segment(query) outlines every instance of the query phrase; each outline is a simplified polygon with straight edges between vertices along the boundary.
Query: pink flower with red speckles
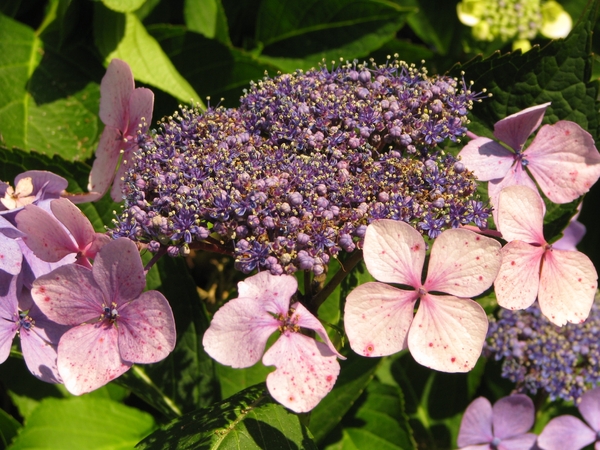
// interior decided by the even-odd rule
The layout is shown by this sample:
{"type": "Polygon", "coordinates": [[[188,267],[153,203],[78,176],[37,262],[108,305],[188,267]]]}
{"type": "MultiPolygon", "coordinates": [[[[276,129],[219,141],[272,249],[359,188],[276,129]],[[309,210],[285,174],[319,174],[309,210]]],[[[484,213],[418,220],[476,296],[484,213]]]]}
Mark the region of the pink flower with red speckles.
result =
{"type": "Polygon", "coordinates": [[[473,368],[481,352],[488,326],[487,316],[481,306],[467,297],[479,295],[492,285],[500,266],[500,244],[494,240],[463,229],[445,230],[433,243],[426,281],[421,281],[427,246],[419,232],[406,223],[390,220],[377,220],[367,227],[364,244],[364,258],[368,270],[379,282],[370,282],[359,286],[349,294],[346,301],[344,321],[347,335],[352,349],[363,356],[383,356],[395,353],[407,347],[416,361],[425,366],[445,372],[466,372],[473,368]],[[383,283],[393,283],[412,287],[412,290],[396,288],[383,283]],[[414,311],[416,301],[420,302],[416,315],[414,311]],[[452,295],[431,294],[435,292],[447,292],[452,295]]]}

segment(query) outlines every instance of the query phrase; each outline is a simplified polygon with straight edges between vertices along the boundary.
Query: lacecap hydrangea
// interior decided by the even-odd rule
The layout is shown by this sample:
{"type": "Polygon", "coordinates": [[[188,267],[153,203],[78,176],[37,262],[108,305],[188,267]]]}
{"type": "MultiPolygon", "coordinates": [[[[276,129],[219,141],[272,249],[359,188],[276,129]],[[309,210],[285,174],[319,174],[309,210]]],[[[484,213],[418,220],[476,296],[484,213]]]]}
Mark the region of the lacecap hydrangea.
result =
{"type": "Polygon", "coordinates": [[[162,251],[174,256],[208,245],[234,256],[237,268],[247,274],[257,268],[277,274],[308,270],[318,275],[324,272],[330,259],[361,246],[366,227],[372,220],[387,218],[409,223],[433,239],[445,229],[473,222],[485,228],[490,209],[475,197],[475,176],[459,161],[439,148],[447,140],[456,142],[466,134],[467,112],[482,95],[472,91],[464,81],[444,76],[428,76],[426,70],[392,59],[384,65],[350,63],[332,68],[323,67],[264,79],[250,85],[238,108],[210,107],[203,113],[197,108],[183,108],[161,122],[158,129],[138,136],[139,149],[125,180],[125,203],[112,231],[114,237],[126,236],[146,245],[152,252],[162,251]]]}

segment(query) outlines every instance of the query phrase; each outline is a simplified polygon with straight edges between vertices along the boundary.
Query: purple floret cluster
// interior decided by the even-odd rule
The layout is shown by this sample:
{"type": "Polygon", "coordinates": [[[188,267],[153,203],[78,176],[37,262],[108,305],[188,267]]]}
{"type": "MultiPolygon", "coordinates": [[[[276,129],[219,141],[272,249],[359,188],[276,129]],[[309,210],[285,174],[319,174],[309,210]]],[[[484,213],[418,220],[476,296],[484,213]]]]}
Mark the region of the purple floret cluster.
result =
{"type": "Polygon", "coordinates": [[[546,391],[552,401],[558,398],[577,403],[585,391],[600,383],[600,366],[598,356],[600,352],[600,308],[594,303],[588,319],[580,324],[567,324],[561,328],[555,325],[542,315],[537,303],[526,310],[514,311],[502,309],[497,320],[490,320],[487,342],[484,347],[484,354],[497,360],[502,360],[502,376],[516,383],[519,391],[534,394],[539,390],[546,391]]]}
{"type": "Polygon", "coordinates": [[[428,77],[426,71],[395,60],[380,66],[349,64],[330,69],[322,68],[264,79],[250,86],[237,108],[182,109],[161,122],[158,130],[139,136],[139,149],[125,180],[125,205],[112,232],[114,237],[125,236],[148,245],[150,251],[164,251],[173,256],[186,253],[203,242],[215,243],[235,257],[237,269],[247,273],[259,268],[277,274],[306,270],[322,275],[330,259],[361,246],[366,227],[372,220],[385,218],[405,221],[433,239],[443,230],[472,222],[485,228],[490,209],[475,198],[476,182],[470,170],[438,146],[446,140],[457,141],[466,133],[467,113],[480,94],[471,92],[465,83],[443,76],[428,77]]]}

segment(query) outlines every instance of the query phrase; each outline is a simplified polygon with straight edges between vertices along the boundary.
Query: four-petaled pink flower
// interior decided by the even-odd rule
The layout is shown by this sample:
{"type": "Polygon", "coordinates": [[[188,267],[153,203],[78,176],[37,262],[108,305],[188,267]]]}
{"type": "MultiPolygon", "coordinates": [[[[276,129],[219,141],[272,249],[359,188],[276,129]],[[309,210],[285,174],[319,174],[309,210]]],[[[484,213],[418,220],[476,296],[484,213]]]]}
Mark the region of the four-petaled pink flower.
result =
{"type": "Polygon", "coordinates": [[[131,158],[137,146],[137,135],[139,131],[145,131],[150,123],[153,110],[154,94],[147,88],[135,88],[133,75],[127,63],[118,59],[112,59],[101,82],[100,117],[105,126],[96,151],[96,158],[93,164],[88,187],[90,194],[81,196],[83,201],[92,201],[103,196],[115,179],[111,192],[112,199],[118,202],[122,200],[124,183],[122,179],[126,171],[132,164],[131,158]],[[122,153],[120,167],[119,160],[122,153]]]}
{"type": "Polygon", "coordinates": [[[595,442],[594,450],[600,450],[600,387],[598,387],[584,393],[578,406],[579,411],[587,423],[587,425],[579,419],[570,415],[565,415],[554,418],[545,426],[538,439],[538,446],[544,450],[579,450],[595,442]]]}
{"type": "Polygon", "coordinates": [[[586,319],[593,303],[597,285],[597,274],[593,264],[586,255],[578,251],[560,250],[547,243],[543,235],[543,224],[544,210],[543,201],[537,192],[525,186],[511,186],[504,189],[499,196],[497,227],[508,244],[502,248],[502,264],[494,284],[498,305],[512,310],[528,308],[537,298],[542,312],[554,324],[561,326],[568,322],[579,323],[586,319]]]}
{"type": "Polygon", "coordinates": [[[33,284],[32,296],[36,304],[50,320],[73,327],[62,336],[58,345],[58,369],[66,387],[71,393],[78,395],[97,389],[128,370],[133,363],[152,363],[162,360],[173,350],[176,340],[174,319],[169,304],[163,295],[157,291],[143,291],[146,281],[141,259],[135,244],[130,239],[120,238],[105,245],[98,253],[91,270],[80,265],[71,264],[62,266],[47,274],[37,278],[33,284]]]}
{"type": "Polygon", "coordinates": [[[503,188],[512,185],[525,185],[537,191],[536,185],[527,173],[526,168],[545,194],[553,203],[566,203],[572,201],[587,192],[600,176],[600,155],[590,134],[574,122],[560,121],[552,125],[543,125],[531,144],[523,151],[523,147],[529,135],[539,127],[549,103],[531,107],[498,121],[494,127],[494,136],[509,146],[513,151],[508,150],[505,146],[488,138],[478,137],[469,142],[459,153],[463,163],[480,181],[489,181],[488,190],[492,205],[497,206],[497,198],[503,188]]]}
{"type": "Polygon", "coordinates": [[[71,202],[66,199],[57,199],[50,202],[50,208],[53,215],[35,205],[27,205],[15,218],[19,230],[25,234],[23,240],[39,259],[48,262],[56,262],[70,254],[76,254],[76,263],[92,268],[89,259],[93,259],[102,246],[111,240],[108,236],[100,233],[96,233],[88,218],[71,202]]]}
{"type": "Polygon", "coordinates": [[[532,400],[524,394],[515,394],[498,400],[493,407],[486,398],[480,397],[474,400],[467,408],[461,422],[458,438],[458,446],[462,450],[530,450],[536,442],[537,435],[528,432],[534,424],[535,410],[532,400]]]}
{"type": "Polygon", "coordinates": [[[425,366],[445,372],[466,372],[473,368],[481,352],[488,326],[487,317],[482,307],[468,297],[479,295],[491,286],[500,266],[500,244],[494,240],[463,229],[445,230],[433,243],[426,282],[421,281],[426,252],[426,245],[421,235],[407,223],[390,220],[376,220],[367,227],[364,242],[364,259],[368,270],[379,282],[370,282],[359,286],[349,294],[346,301],[344,321],[350,345],[354,351],[365,356],[383,356],[395,353],[407,347],[416,361],[425,366]],[[395,288],[383,283],[393,283],[410,286],[413,290],[395,288]],[[421,303],[415,316],[413,310],[418,299],[421,303]],[[431,294],[433,291],[450,293],[446,295],[431,294]]]}
{"type": "Polygon", "coordinates": [[[263,354],[269,335],[279,330],[281,335],[264,355],[262,362],[268,366],[274,365],[277,369],[267,376],[267,386],[274,399],[295,412],[305,412],[313,409],[332,388],[337,378],[340,368],[336,358],[345,359],[336,350],[320,322],[301,304],[297,302],[290,306],[290,299],[297,291],[297,280],[289,275],[276,276],[266,272],[261,272],[238,284],[238,297],[229,301],[216,312],[203,338],[203,344],[207,353],[219,363],[237,368],[249,367],[258,362],[263,354]],[[320,342],[301,333],[302,328],[315,331],[325,343],[320,342]]]}

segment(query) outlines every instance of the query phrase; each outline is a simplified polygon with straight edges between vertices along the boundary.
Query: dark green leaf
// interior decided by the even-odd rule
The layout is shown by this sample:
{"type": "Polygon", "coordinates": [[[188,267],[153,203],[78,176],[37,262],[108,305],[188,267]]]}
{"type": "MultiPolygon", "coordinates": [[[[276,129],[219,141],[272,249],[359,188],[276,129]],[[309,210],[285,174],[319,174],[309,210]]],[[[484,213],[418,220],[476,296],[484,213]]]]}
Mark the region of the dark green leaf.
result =
{"type": "Polygon", "coordinates": [[[248,368],[240,369],[236,369],[216,363],[216,370],[221,387],[221,395],[223,399],[227,398],[246,388],[260,383],[265,382],[267,375],[275,369],[271,366],[264,366],[261,361],[248,368]]]}
{"type": "Polygon", "coordinates": [[[0,448],[6,448],[17,434],[22,425],[6,412],[0,408],[0,448]]]}
{"type": "Polygon", "coordinates": [[[581,199],[577,199],[570,203],[558,205],[546,200],[546,213],[544,217],[544,226],[543,233],[546,240],[551,243],[562,237],[562,233],[577,212],[578,207],[581,202],[581,199]]]}

